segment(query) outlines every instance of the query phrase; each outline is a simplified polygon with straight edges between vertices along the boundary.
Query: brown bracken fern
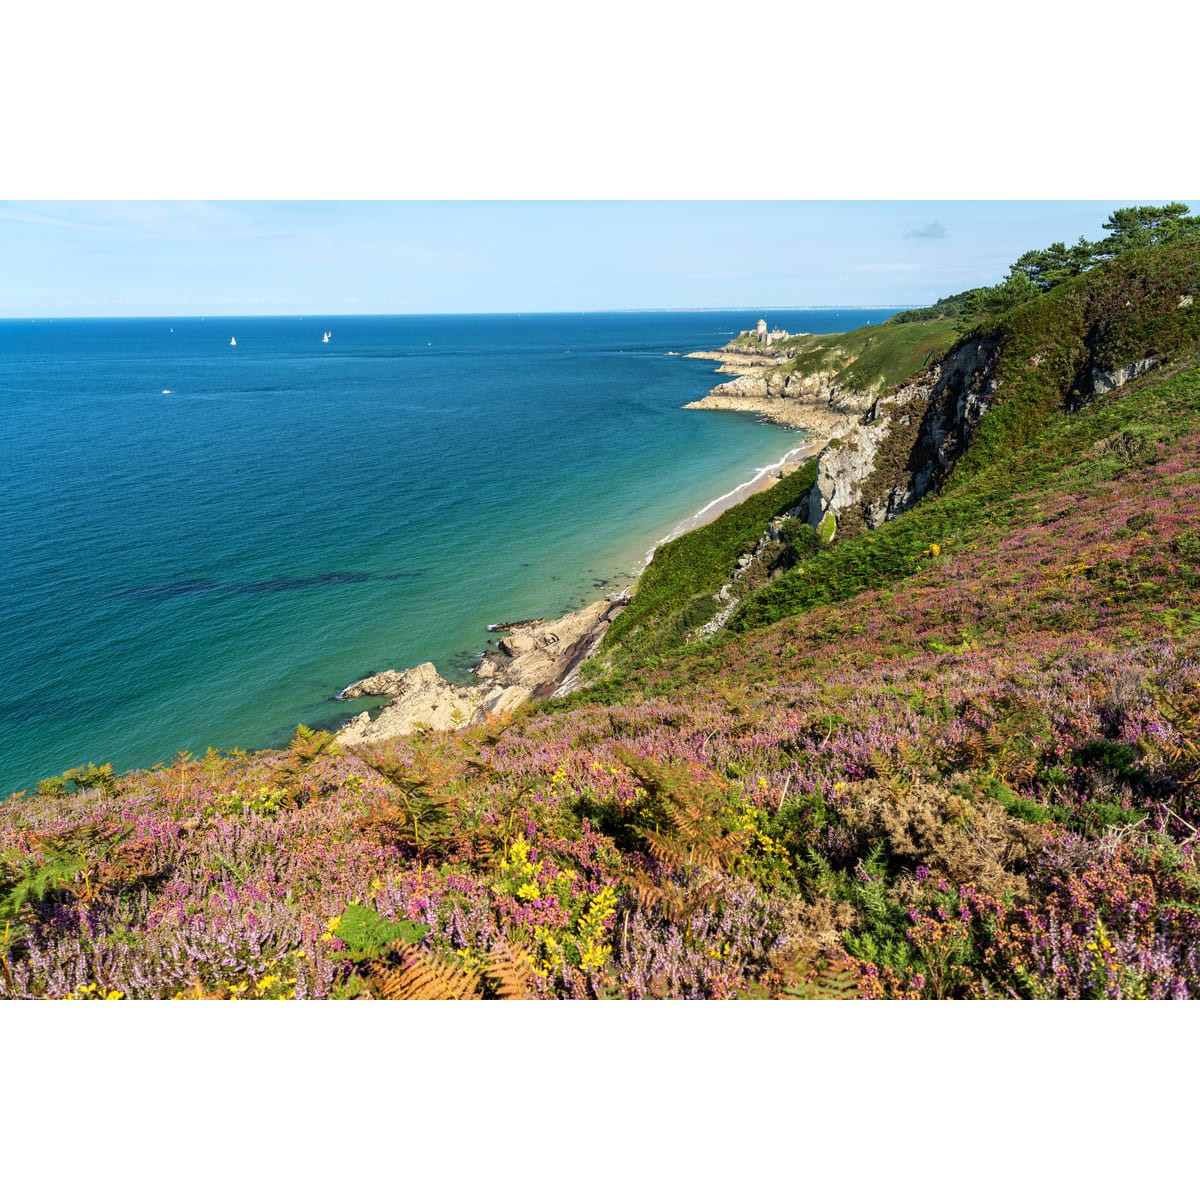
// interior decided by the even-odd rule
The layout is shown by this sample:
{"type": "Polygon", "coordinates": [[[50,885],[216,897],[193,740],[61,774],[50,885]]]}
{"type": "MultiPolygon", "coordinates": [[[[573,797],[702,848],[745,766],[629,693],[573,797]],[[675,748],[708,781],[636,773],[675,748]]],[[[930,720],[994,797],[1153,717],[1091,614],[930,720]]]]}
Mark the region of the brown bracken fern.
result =
{"type": "Polygon", "coordinates": [[[743,999],[855,999],[859,997],[858,971],[855,965],[843,952],[813,951],[806,949],[782,949],[771,954],[769,967],[758,981],[749,985],[739,993],[743,999]]]}
{"type": "Polygon", "coordinates": [[[450,955],[440,954],[403,943],[392,946],[392,956],[397,960],[392,966],[374,962],[368,965],[367,982],[371,994],[377,998],[391,1000],[428,1000],[527,999],[535,996],[536,975],[525,953],[501,940],[492,947],[485,964],[468,964],[450,955]]]}
{"type": "Polygon", "coordinates": [[[450,1000],[479,999],[482,970],[480,966],[468,966],[448,956],[439,956],[412,946],[399,944],[393,948],[398,964],[393,966],[371,963],[368,968],[368,984],[373,995],[380,999],[395,1000],[450,1000]]]}
{"type": "Polygon", "coordinates": [[[729,828],[724,813],[724,797],[720,782],[708,776],[698,779],[683,769],[643,759],[621,749],[616,755],[632,773],[647,796],[640,819],[631,825],[650,852],[656,868],[651,872],[635,867],[627,881],[640,907],[657,913],[672,922],[685,925],[691,915],[717,901],[726,885],[724,874],[747,846],[748,832],[729,828]]]}
{"type": "Polygon", "coordinates": [[[404,765],[377,759],[370,763],[394,788],[386,800],[371,807],[359,823],[360,828],[377,836],[384,843],[398,844],[412,848],[421,862],[425,851],[447,839],[453,813],[448,799],[434,788],[430,779],[414,773],[404,765]]]}

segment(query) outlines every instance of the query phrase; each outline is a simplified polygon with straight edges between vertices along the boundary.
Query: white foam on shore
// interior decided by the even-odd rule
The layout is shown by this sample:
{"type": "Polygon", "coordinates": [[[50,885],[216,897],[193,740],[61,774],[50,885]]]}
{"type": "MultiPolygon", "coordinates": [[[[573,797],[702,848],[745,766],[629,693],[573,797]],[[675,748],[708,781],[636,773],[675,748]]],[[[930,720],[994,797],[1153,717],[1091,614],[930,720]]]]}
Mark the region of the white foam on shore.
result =
{"type": "Polygon", "coordinates": [[[799,461],[803,462],[815,456],[819,443],[818,439],[810,438],[799,446],[788,451],[780,460],[765,467],[757,468],[752,478],[711,501],[691,516],[681,521],[665,536],[654,543],[639,566],[638,574],[648,566],[657,548],[717,518],[725,511],[755,493],[766,478],[780,471],[788,464],[799,461]]]}

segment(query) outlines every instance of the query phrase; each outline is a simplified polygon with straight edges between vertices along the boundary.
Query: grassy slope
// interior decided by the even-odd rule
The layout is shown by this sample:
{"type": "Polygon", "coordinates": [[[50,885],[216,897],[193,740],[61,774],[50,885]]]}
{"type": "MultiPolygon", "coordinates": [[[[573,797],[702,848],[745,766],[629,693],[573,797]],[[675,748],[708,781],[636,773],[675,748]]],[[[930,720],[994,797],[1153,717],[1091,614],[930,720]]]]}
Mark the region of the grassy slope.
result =
{"type": "Polygon", "coordinates": [[[946,320],[892,325],[868,326],[845,333],[826,335],[801,335],[779,344],[779,348],[794,355],[782,371],[804,375],[836,371],[838,385],[850,391],[879,392],[895,386],[925,366],[954,342],[957,336],[953,321],[946,320]]]}
{"type": "Polygon", "coordinates": [[[1200,996],[1200,751],[1200,369],[1185,355],[1175,316],[1136,313],[1112,324],[1117,359],[1144,344],[1147,321],[1175,349],[1180,369],[1067,413],[1031,393],[1023,416],[992,429],[989,455],[964,462],[943,494],[880,530],[824,552],[786,601],[793,615],[629,671],[603,701],[584,695],[463,736],[413,735],[370,759],[324,752],[302,737],[292,751],[187,762],[69,795],[15,800],[0,807],[0,929],[8,918],[0,995],[340,995],[403,993],[412,957],[456,987],[473,966],[491,966],[490,992],[512,985],[511,946],[528,956],[527,985],[540,995],[1200,996]]]}

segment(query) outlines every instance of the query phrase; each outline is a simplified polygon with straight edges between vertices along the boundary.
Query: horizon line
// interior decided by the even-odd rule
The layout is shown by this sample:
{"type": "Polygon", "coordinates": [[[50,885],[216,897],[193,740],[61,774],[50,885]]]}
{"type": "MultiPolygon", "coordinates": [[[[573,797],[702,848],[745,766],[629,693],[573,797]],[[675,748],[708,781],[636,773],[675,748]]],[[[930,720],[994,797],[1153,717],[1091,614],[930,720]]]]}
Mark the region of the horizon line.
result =
{"type": "Polygon", "coordinates": [[[713,312],[738,312],[867,311],[890,309],[900,311],[927,306],[919,303],[891,304],[856,304],[733,306],[660,306],[640,308],[529,310],[493,310],[425,312],[418,311],[388,312],[225,313],[177,314],[144,313],[140,314],[110,314],[46,313],[27,315],[0,315],[0,321],[77,320],[171,320],[316,318],[417,317],[519,316],[713,312]]]}

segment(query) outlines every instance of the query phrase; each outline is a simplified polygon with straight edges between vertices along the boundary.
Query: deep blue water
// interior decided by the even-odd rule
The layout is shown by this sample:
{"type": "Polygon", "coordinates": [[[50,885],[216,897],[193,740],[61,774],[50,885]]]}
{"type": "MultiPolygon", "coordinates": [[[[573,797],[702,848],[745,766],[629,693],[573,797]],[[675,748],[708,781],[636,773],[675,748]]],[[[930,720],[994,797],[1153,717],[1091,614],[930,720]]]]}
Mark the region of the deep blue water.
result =
{"type": "Polygon", "coordinates": [[[0,796],[85,761],[112,762],[118,771],[169,759],[177,750],[281,745],[298,724],[340,723],[356,709],[330,697],[366,672],[431,660],[447,674],[461,674],[486,643],[488,622],[559,614],[623,584],[651,545],[679,521],[779,457],[802,438],[742,415],[682,410],[718,382],[711,363],[666,355],[716,347],[760,316],[793,331],[839,331],[884,318],[885,311],[678,312],[524,315],[0,321],[0,583],[5,632],[0,641],[0,796]]]}

